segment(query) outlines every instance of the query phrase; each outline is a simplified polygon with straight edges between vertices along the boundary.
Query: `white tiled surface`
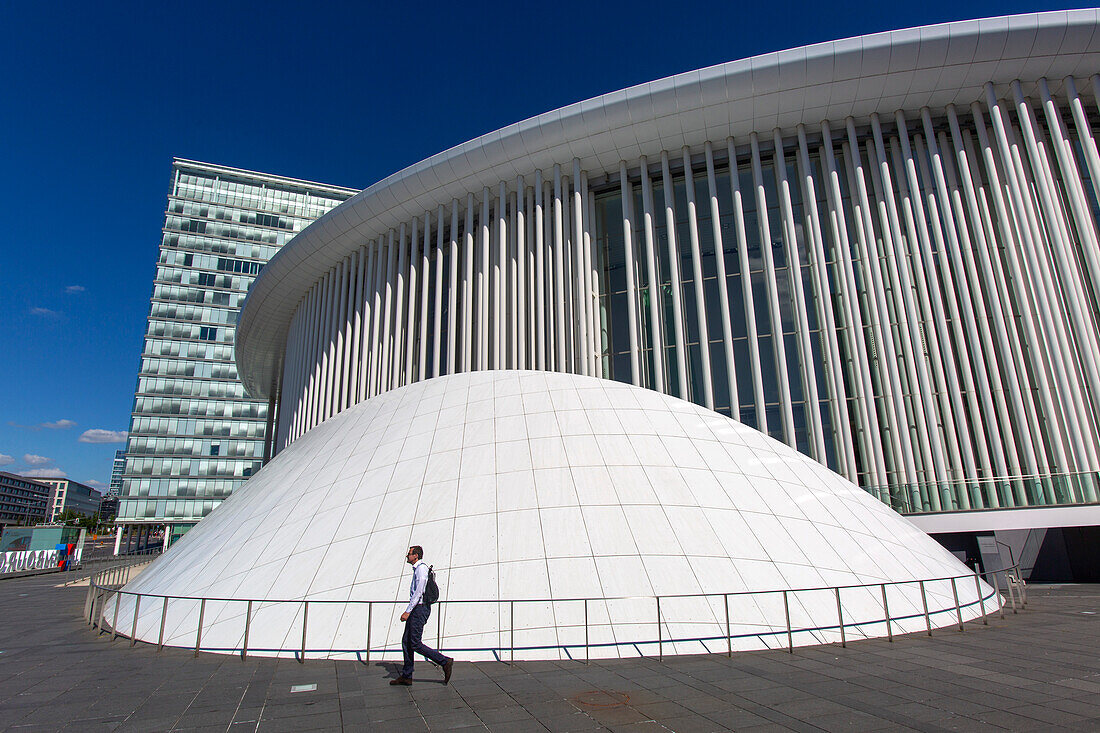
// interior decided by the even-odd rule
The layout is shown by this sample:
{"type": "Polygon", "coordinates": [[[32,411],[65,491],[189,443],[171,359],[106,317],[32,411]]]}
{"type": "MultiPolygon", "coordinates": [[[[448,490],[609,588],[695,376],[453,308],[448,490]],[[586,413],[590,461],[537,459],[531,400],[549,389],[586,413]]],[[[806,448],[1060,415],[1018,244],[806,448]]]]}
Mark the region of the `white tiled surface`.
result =
{"type": "MultiPolygon", "coordinates": [[[[515,603],[517,634],[518,658],[583,656],[583,603],[566,599],[640,597],[630,601],[589,601],[592,656],[617,656],[656,651],[655,596],[792,589],[927,579],[967,573],[954,557],[883,504],[793,449],[699,406],[620,383],[573,375],[511,371],[471,373],[433,379],[384,394],[329,419],[290,446],[126,588],[144,594],[235,599],[206,603],[202,645],[231,650],[242,643],[246,599],[294,603],[254,605],[250,644],[255,653],[291,653],[301,645],[301,599],[311,600],[306,642],[314,656],[348,653],[366,644],[367,607],[344,602],[374,600],[371,647],[398,650],[402,628],[397,621],[410,576],[402,557],[410,544],[421,544],[438,572],[444,599],[492,601],[438,607],[426,633],[434,641],[441,622],[445,645],[462,658],[488,658],[503,645],[507,655],[510,600],[554,598],[556,603],[515,603]],[[441,409],[462,419],[438,420],[441,409]]],[[[662,600],[663,638],[723,638],[664,644],[665,653],[725,650],[720,598],[662,600]]],[[[782,594],[731,598],[731,632],[782,634],[735,639],[735,649],[786,643],[782,594]]],[[[788,595],[795,626],[825,626],[836,622],[835,596],[820,591],[788,595]]],[[[193,646],[199,610],[195,602],[170,601],[165,642],[193,646]]],[[[844,611],[848,622],[882,620],[881,591],[844,591],[844,611]]],[[[146,598],[140,608],[138,637],[156,642],[163,601],[146,598]]],[[[929,584],[929,600],[940,626],[954,622],[950,584],[929,584]]],[[[916,583],[888,590],[892,615],[921,611],[916,583]]],[[[880,623],[848,631],[849,637],[886,634],[880,623]]],[[[120,628],[128,631],[134,603],[126,600],[120,610],[120,628]]],[[[923,629],[922,615],[894,625],[894,631],[923,629]]],[[[976,597],[972,579],[957,586],[963,603],[976,597]]],[[[808,632],[794,642],[818,643],[808,632]]]]}

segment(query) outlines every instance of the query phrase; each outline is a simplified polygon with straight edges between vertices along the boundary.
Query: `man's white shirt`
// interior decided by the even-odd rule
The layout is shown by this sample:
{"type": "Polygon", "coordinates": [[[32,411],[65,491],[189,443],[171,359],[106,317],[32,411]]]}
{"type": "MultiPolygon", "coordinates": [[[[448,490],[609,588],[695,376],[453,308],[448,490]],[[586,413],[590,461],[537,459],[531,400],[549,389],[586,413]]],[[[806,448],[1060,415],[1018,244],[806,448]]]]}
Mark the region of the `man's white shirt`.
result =
{"type": "Polygon", "coordinates": [[[415,606],[421,602],[426,586],[428,575],[428,567],[420,558],[413,566],[413,575],[410,587],[410,600],[405,613],[411,613],[415,606]]]}

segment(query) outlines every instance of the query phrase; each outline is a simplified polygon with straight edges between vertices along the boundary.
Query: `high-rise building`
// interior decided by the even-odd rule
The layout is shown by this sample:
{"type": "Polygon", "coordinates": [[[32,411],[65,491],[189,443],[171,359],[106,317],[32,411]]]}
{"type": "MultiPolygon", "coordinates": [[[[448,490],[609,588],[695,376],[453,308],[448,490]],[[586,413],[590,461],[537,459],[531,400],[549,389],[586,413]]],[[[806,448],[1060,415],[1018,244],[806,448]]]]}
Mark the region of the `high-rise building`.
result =
{"type": "Polygon", "coordinates": [[[266,263],[288,240],[318,217],[354,194],[356,190],[175,158],[135,397],[120,489],[119,525],[170,524],[177,536],[203,517],[262,465],[270,413],[267,400],[248,399],[238,379],[233,357],[234,332],[239,308],[252,281],[266,263]]]}
{"type": "Polygon", "coordinates": [[[122,477],[125,465],[125,450],[116,450],[112,466],[112,472],[107,496],[117,497],[120,495],[122,486],[122,477]]]}

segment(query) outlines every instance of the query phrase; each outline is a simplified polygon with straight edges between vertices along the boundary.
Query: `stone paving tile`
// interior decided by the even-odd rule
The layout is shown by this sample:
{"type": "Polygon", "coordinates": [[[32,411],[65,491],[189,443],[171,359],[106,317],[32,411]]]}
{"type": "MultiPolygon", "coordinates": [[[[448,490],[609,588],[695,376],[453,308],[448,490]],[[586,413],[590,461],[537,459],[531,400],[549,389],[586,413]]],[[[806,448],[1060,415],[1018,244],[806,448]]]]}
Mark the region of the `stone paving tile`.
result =
{"type": "Polygon", "coordinates": [[[426,664],[414,687],[395,689],[387,683],[396,673],[395,662],[327,662],[210,655],[138,644],[97,633],[81,622],[82,590],[54,588],[48,577],[29,577],[0,583],[0,613],[15,621],[0,630],[0,731],[297,731],[320,730],[421,731],[447,729],[505,731],[663,731],[878,730],[960,731],[1099,730],[1100,661],[1090,651],[1100,647],[1097,617],[1082,612],[1100,610],[1100,587],[1089,586],[1034,587],[1028,610],[967,625],[965,634],[951,628],[913,635],[801,649],[678,657],[604,660],[458,664],[451,686],[443,686],[437,670],[426,664]],[[316,692],[292,693],[292,685],[316,683],[316,692]]]}

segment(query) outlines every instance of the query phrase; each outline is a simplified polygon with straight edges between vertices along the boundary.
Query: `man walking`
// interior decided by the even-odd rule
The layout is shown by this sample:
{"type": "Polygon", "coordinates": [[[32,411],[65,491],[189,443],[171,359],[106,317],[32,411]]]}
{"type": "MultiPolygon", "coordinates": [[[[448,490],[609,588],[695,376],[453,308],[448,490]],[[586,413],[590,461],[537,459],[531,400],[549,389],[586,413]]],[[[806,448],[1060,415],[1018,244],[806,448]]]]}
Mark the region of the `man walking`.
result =
{"type": "Polygon", "coordinates": [[[400,619],[406,624],[402,640],[404,656],[404,665],[400,676],[390,681],[391,685],[411,685],[413,681],[414,651],[442,667],[444,675],[444,684],[448,684],[452,674],[453,660],[430,648],[422,643],[423,630],[430,614],[430,606],[423,601],[428,578],[429,567],[422,561],[423,549],[419,546],[411,546],[405,559],[413,568],[409,604],[400,619]]]}

